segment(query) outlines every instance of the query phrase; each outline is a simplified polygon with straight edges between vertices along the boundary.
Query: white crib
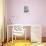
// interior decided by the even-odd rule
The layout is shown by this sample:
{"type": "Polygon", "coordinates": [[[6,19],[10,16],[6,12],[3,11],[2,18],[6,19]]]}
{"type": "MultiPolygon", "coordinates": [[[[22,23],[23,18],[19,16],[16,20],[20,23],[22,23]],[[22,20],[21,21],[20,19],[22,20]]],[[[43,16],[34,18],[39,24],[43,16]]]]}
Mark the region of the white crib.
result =
{"type": "MultiPolygon", "coordinates": [[[[9,41],[10,35],[13,35],[11,36],[12,37],[12,42],[13,42],[13,38],[15,36],[15,40],[16,40],[16,36],[20,37],[20,36],[23,36],[24,35],[24,38],[26,42],[26,37],[28,36],[26,35],[26,28],[23,28],[25,26],[26,27],[26,26],[28,27],[27,25],[15,24],[15,25],[9,25],[7,26],[7,43],[9,41]],[[10,27],[12,27],[12,30],[9,30],[10,27]],[[10,34],[10,33],[12,33],[10,34]]],[[[30,26],[29,27],[30,27],[30,26]]],[[[30,28],[31,29],[31,28],[30,28]]],[[[31,31],[30,32],[31,32],[31,31]]],[[[28,34],[29,34],[29,33],[28,34]]]]}
{"type": "Polygon", "coordinates": [[[41,42],[41,37],[42,37],[42,30],[41,30],[41,26],[40,25],[30,25],[29,23],[28,25],[23,25],[23,24],[14,24],[14,25],[9,25],[7,26],[7,43],[9,41],[10,35],[11,35],[12,38],[12,43],[14,39],[13,38],[15,36],[15,40],[16,40],[16,36],[23,36],[23,33],[25,38],[25,42],[27,38],[26,32],[28,30],[30,33],[28,33],[29,35],[28,36],[30,37],[31,42],[41,42]],[[10,27],[12,27],[12,30],[9,30],[10,27]],[[9,33],[9,32],[11,32],[9,33]],[[24,27],[25,26],[25,27],[24,27]],[[24,28],[23,27],[24,27],[24,28]],[[25,28],[26,27],[26,28],[25,28]],[[29,29],[29,30],[28,29],[29,29]],[[26,30],[26,31],[25,30],[26,30]],[[11,34],[10,34],[11,33],[11,34]],[[30,35],[30,36],[29,35],[30,35]]]}

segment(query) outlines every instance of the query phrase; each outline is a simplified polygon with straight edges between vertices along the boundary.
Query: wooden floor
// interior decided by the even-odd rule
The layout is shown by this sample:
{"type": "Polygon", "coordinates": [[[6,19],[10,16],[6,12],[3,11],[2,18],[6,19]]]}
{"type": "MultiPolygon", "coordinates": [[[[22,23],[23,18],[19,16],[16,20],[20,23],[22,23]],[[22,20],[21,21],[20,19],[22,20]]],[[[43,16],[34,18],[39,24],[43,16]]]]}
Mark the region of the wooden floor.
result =
{"type": "Polygon", "coordinates": [[[16,40],[16,41],[11,42],[13,41],[11,41],[7,43],[6,43],[2,46],[31,46],[31,42],[29,41],[20,40],[16,40]]]}
{"type": "Polygon", "coordinates": [[[27,40],[28,41],[20,40],[19,40],[14,41],[16,40],[12,41],[14,42],[10,41],[9,42],[4,44],[3,46],[46,46],[46,37],[42,37],[42,42],[44,43],[31,43],[31,41],[27,40]]]}
{"type": "Polygon", "coordinates": [[[46,42],[46,37],[42,37],[42,42],[46,42]]]}
{"type": "Polygon", "coordinates": [[[30,41],[18,40],[14,41],[16,40],[12,41],[14,42],[10,41],[9,42],[4,44],[3,46],[46,46],[46,43],[31,43],[30,41]]]}

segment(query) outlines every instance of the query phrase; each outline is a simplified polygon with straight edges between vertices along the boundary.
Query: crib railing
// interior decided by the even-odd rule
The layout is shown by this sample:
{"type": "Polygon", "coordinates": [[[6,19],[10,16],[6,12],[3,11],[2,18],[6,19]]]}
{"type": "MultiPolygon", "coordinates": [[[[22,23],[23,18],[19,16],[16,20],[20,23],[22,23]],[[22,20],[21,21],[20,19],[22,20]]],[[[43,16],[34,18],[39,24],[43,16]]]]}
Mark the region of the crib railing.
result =
{"type": "MultiPolygon", "coordinates": [[[[17,40],[16,36],[21,37],[24,35],[24,37],[25,41],[26,41],[28,37],[27,34],[30,35],[28,40],[32,40],[30,39],[31,37],[31,26],[27,25],[29,26],[25,25],[20,25],[14,24],[16,25],[8,25],[7,28],[7,41],[8,43],[10,36],[12,39],[12,44],[14,40],[14,35],[15,37],[15,42],[17,40]],[[27,30],[27,31],[26,32],[26,30],[27,30]]],[[[21,38],[20,37],[20,39],[21,39],[21,38]]]]}
{"type": "MultiPolygon", "coordinates": [[[[42,30],[41,25],[29,25],[31,24],[27,25],[19,24],[16,24],[12,25],[8,25],[7,28],[7,42],[8,42],[10,37],[13,39],[11,40],[13,43],[14,37],[15,35],[15,42],[17,39],[16,35],[17,36],[19,36],[17,37],[23,36],[24,33],[24,38],[25,42],[27,39],[32,42],[36,42],[34,43],[38,42],[41,42],[42,34],[42,30]],[[39,38],[39,39],[38,40],[38,38],[39,38]],[[34,41],[34,39],[35,39],[35,40],[34,41]]],[[[21,38],[20,37],[20,39],[21,39],[21,38]]]]}

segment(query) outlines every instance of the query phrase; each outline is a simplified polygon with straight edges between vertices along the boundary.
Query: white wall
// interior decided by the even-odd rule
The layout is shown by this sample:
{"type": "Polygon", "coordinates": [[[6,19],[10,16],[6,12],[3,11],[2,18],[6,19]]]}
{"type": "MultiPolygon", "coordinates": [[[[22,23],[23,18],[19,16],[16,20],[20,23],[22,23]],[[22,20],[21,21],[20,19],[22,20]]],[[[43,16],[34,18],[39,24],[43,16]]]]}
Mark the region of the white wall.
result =
{"type": "Polygon", "coordinates": [[[8,14],[8,17],[7,18],[8,18],[8,24],[10,24],[10,21],[8,17],[10,17],[11,20],[12,20],[12,23],[14,23],[14,24],[39,24],[42,25],[42,30],[43,30],[43,37],[45,36],[46,37],[46,0],[9,0],[7,1],[7,8],[9,9],[7,11],[9,12],[7,14],[8,14]],[[29,13],[26,14],[26,13],[24,13],[24,6],[27,5],[29,7],[29,13]],[[12,18],[12,19],[11,18],[12,18]],[[13,19],[14,19],[14,20],[13,19]]]}

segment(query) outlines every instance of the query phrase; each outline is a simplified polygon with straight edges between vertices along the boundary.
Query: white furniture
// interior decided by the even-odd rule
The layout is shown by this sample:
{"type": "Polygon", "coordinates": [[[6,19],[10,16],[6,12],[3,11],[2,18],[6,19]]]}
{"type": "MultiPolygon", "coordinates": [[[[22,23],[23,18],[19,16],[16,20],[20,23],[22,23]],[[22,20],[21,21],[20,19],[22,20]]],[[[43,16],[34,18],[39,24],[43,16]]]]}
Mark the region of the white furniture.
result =
{"type": "MultiPolygon", "coordinates": [[[[7,43],[9,40],[10,36],[12,37],[12,41],[13,43],[13,38],[15,35],[15,39],[16,41],[16,36],[20,36],[19,37],[24,35],[25,40],[26,42],[26,38],[29,34],[28,32],[26,33],[26,30],[29,31],[29,27],[27,30],[28,25],[23,25],[19,24],[16,24],[12,25],[8,25],[7,28],[7,43]],[[11,29],[12,26],[12,31],[11,29]],[[25,27],[24,28],[24,26],[25,26],[25,27]],[[27,27],[26,28],[26,26],[27,26],[27,27]],[[11,35],[12,35],[13,36],[11,36],[11,35]],[[28,35],[27,34],[28,33],[28,35]]],[[[31,31],[30,30],[30,32],[31,32],[31,31]]]]}
{"type": "MultiPolygon", "coordinates": [[[[11,33],[12,35],[12,41],[13,43],[13,38],[15,35],[15,39],[16,41],[16,36],[23,36],[25,34],[26,35],[25,32],[24,28],[23,30],[23,25],[18,25],[14,24],[16,25],[8,25],[7,28],[7,43],[9,41],[10,35],[11,33]],[[9,30],[10,27],[12,27],[12,30],[9,30]]],[[[26,37],[26,36],[25,36],[25,37],[26,37]]]]}
{"type": "Polygon", "coordinates": [[[13,41],[13,36],[15,36],[15,41],[16,39],[16,35],[18,37],[23,36],[25,32],[23,28],[23,26],[19,25],[14,25],[13,29],[12,30],[12,43],[13,41]]]}
{"type": "MultiPolygon", "coordinates": [[[[16,40],[16,36],[23,36],[23,33],[25,35],[25,41],[26,41],[26,37],[27,37],[26,31],[29,31],[30,30],[30,36],[29,36],[31,38],[31,42],[41,42],[41,38],[42,38],[42,28],[41,28],[41,25],[30,25],[30,24],[29,25],[25,25],[23,24],[21,25],[21,24],[14,24],[14,25],[9,25],[7,26],[7,42],[8,42],[9,38],[10,35],[9,34],[11,33],[12,35],[11,37],[12,37],[12,42],[13,42],[13,36],[15,36],[15,40],[16,40]],[[9,27],[12,26],[12,30],[9,31],[9,27]],[[27,26],[26,28],[24,27],[24,29],[23,29],[23,26],[27,26]],[[30,28],[27,29],[28,26],[30,26],[30,28]],[[9,32],[11,32],[9,33],[9,32]]],[[[28,32],[27,33],[28,33],[28,32]]]]}
{"type": "Polygon", "coordinates": [[[31,28],[31,41],[34,42],[41,42],[42,38],[42,30],[41,25],[32,25],[31,28]]]}

